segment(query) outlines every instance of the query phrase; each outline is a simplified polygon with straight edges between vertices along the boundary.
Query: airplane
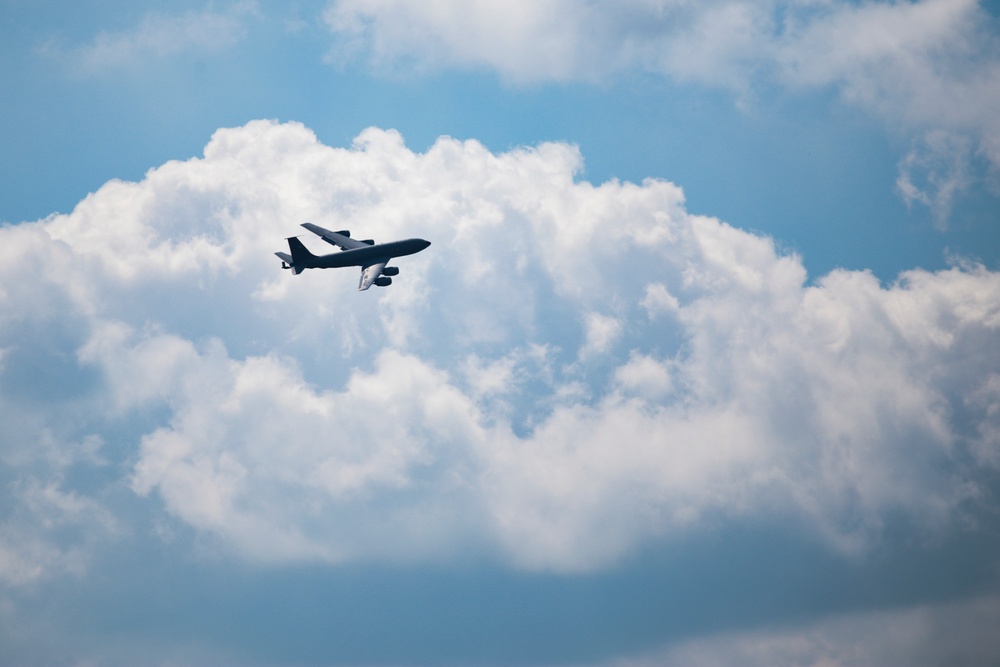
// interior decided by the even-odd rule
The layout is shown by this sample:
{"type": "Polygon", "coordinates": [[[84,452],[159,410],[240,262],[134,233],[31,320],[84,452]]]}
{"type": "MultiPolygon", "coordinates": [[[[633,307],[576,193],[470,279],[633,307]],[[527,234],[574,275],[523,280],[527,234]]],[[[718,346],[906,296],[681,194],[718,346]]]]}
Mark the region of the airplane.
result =
{"type": "Polygon", "coordinates": [[[390,267],[386,264],[394,258],[414,254],[423,250],[429,246],[431,242],[418,238],[414,238],[375,245],[374,240],[356,240],[351,238],[348,230],[333,232],[312,223],[303,223],[301,226],[318,235],[326,242],[341,248],[341,252],[319,256],[315,255],[308,250],[296,236],[286,238],[291,254],[280,252],[275,253],[282,261],[282,269],[290,269],[296,275],[308,268],[331,268],[351,266],[361,266],[361,274],[358,291],[367,290],[372,284],[382,287],[390,285],[393,277],[399,273],[398,267],[390,267]]]}

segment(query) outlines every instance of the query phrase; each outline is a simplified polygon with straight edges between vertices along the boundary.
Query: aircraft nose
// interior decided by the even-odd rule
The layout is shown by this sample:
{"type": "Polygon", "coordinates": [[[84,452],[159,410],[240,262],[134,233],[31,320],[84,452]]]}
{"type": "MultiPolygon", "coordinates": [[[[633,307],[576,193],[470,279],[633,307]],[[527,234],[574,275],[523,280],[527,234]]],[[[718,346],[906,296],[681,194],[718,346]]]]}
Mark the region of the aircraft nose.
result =
{"type": "Polygon", "coordinates": [[[420,249],[424,249],[430,246],[431,244],[431,242],[426,240],[423,240],[422,243],[422,248],[420,249]]]}

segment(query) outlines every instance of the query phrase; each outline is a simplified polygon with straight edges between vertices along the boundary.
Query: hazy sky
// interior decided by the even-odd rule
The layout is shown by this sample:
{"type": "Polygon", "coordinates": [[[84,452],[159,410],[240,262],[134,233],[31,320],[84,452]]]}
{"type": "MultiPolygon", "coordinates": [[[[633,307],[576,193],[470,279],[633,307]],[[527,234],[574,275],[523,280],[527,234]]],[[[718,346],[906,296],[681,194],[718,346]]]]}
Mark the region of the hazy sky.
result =
{"type": "Polygon", "coordinates": [[[991,664],[1000,661],[1000,104],[1000,8],[996,2],[786,0],[462,1],[162,2],[1,0],[0,27],[0,663],[26,665],[350,665],[801,666],[991,664]],[[380,241],[422,236],[434,245],[402,260],[393,286],[357,293],[357,269],[284,272],[274,254],[296,233],[315,251],[332,250],[298,227],[305,220],[380,241]]]}

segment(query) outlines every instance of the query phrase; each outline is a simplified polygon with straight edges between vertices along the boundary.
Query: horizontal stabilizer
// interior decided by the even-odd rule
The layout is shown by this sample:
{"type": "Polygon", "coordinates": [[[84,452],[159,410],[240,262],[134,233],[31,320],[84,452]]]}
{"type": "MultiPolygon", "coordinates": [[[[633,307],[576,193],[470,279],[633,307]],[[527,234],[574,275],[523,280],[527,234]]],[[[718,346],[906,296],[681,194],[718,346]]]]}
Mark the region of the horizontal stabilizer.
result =
{"type": "Polygon", "coordinates": [[[292,256],[286,253],[280,252],[273,253],[282,260],[282,269],[291,269],[295,275],[300,274],[304,267],[296,265],[292,256]]]}

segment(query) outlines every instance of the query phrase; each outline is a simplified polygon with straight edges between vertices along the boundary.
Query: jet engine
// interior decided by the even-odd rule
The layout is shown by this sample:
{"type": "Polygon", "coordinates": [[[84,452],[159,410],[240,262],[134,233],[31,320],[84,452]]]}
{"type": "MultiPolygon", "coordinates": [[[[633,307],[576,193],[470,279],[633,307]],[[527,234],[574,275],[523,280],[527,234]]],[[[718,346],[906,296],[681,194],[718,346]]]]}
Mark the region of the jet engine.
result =
{"type": "Polygon", "coordinates": [[[387,276],[394,276],[398,275],[399,271],[398,267],[384,267],[381,272],[382,275],[387,276]]]}
{"type": "Polygon", "coordinates": [[[392,279],[389,277],[381,276],[373,281],[375,285],[380,287],[384,287],[388,286],[392,284],[392,279]]]}

